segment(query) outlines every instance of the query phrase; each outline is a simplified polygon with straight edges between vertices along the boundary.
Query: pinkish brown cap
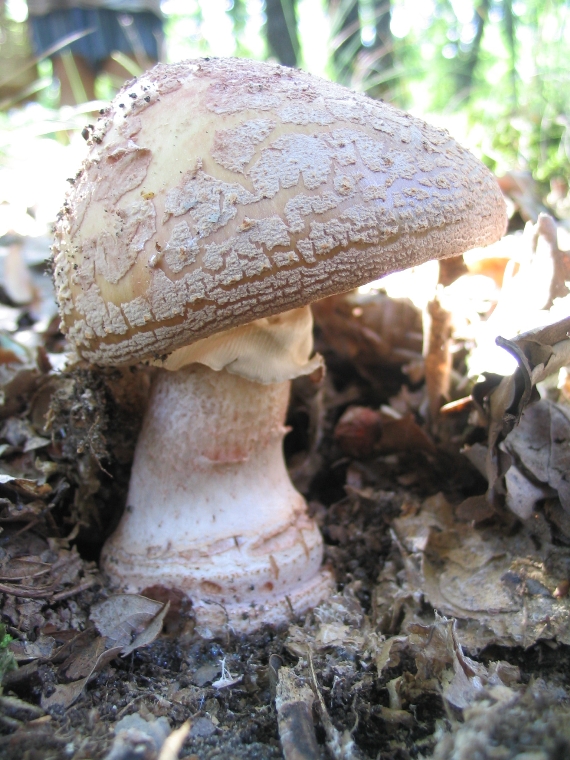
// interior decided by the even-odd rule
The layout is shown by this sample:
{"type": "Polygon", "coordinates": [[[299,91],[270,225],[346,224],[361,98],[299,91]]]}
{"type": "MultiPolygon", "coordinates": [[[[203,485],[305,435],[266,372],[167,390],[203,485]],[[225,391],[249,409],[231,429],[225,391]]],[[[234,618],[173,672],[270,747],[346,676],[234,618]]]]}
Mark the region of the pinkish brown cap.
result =
{"type": "Polygon", "coordinates": [[[447,134],[391,106],[297,70],[241,59],[204,59],[156,67],[123,88],[90,135],[90,153],[75,182],[56,229],[55,278],[64,329],[81,357],[106,366],[158,359],[208,336],[294,309],[373,280],[386,273],[491,243],[505,230],[505,206],[494,176],[472,155],[447,134]]]}

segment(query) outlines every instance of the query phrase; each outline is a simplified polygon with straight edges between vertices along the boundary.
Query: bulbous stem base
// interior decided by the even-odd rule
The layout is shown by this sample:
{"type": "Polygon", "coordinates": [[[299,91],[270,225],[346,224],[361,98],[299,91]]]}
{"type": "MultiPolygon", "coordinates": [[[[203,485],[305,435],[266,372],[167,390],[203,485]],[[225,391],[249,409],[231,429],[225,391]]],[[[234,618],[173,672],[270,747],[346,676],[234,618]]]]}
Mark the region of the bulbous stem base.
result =
{"type": "Polygon", "coordinates": [[[148,410],[136,449],[126,509],[118,528],[104,546],[102,567],[114,584],[126,592],[143,593],[153,586],[173,590],[189,598],[200,629],[212,632],[228,627],[245,632],[265,623],[277,624],[319,603],[331,592],[331,574],[321,569],[323,540],[315,523],[307,514],[304,498],[291,486],[282,455],[283,426],[289,394],[289,382],[269,385],[256,384],[225,371],[216,372],[196,363],[175,372],[158,371],[148,410]]]}

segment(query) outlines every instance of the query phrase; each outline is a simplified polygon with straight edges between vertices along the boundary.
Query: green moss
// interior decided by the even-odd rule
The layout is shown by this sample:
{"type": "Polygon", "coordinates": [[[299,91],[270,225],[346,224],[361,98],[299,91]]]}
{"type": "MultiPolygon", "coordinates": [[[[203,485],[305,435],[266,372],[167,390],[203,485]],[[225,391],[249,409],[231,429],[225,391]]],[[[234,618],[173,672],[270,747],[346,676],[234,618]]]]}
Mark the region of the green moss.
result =
{"type": "MultiPolygon", "coordinates": [[[[7,633],[5,625],[0,624],[0,685],[2,682],[5,674],[18,668],[13,654],[9,649],[9,645],[13,638],[7,633]]],[[[0,686],[0,694],[1,692],[1,684],[0,686]]]]}

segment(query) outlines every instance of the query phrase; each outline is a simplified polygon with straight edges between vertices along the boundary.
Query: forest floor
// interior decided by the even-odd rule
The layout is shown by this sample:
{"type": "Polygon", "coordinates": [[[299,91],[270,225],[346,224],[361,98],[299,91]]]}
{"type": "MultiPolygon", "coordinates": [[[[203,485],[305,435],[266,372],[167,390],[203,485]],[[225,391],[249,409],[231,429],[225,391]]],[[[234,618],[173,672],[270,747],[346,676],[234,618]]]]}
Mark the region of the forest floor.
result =
{"type": "Polygon", "coordinates": [[[63,369],[65,349],[45,268],[48,240],[9,233],[0,238],[3,286],[0,290],[0,596],[4,639],[0,641],[0,757],[10,760],[174,760],[178,758],[323,758],[396,760],[429,757],[469,760],[552,760],[570,757],[570,503],[566,479],[570,434],[570,388],[562,359],[550,373],[540,370],[567,348],[568,324],[556,320],[556,304],[567,300],[568,262],[545,226],[511,236],[502,248],[436,271],[432,291],[424,271],[403,287],[432,293],[422,307],[379,290],[330,298],[315,309],[316,348],[326,359],[326,379],[294,381],[284,450],[293,480],[325,536],[325,564],[335,574],[336,592],[315,610],[283,627],[240,636],[229,630],[215,637],[195,627],[191,610],[182,603],[166,609],[160,600],[112,594],[96,565],[103,542],[116,524],[125,500],[131,462],[150,384],[150,370],[63,369]],[[487,324],[502,311],[516,321],[518,310],[532,311],[523,280],[537,293],[544,261],[552,263],[546,289],[550,321],[563,327],[509,347],[520,360],[509,387],[491,358],[484,381],[472,388],[478,336],[465,330],[465,292],[472,293],[468,324],[487,324]],[[516,287],[507,294],[503,278],[509,274],[516,287]],[[499,399],[498,387],[510,392],[508,403],[499,399]]]}

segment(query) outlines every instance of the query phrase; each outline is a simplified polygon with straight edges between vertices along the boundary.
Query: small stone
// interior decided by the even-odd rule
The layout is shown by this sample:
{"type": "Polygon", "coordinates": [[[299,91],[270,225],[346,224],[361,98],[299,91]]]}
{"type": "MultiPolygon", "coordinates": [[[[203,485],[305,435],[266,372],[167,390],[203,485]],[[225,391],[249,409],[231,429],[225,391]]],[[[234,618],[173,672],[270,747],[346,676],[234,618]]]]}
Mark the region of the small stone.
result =
{"type": "Polygon", "coordinates": [[[196,685],[202,687],[216,679],[221,673],[221,667],[219,664],[207,663],[196,670],[192,677],[192,682],[196,685]]]}
{"type": "Polygon", "coordinates": [[[210,718],[206,717],[198,717],[193,723],[190,732],[190,737],[195,738],[203,738],[211,736],[216,731],[216,727],[210,718]]]}

